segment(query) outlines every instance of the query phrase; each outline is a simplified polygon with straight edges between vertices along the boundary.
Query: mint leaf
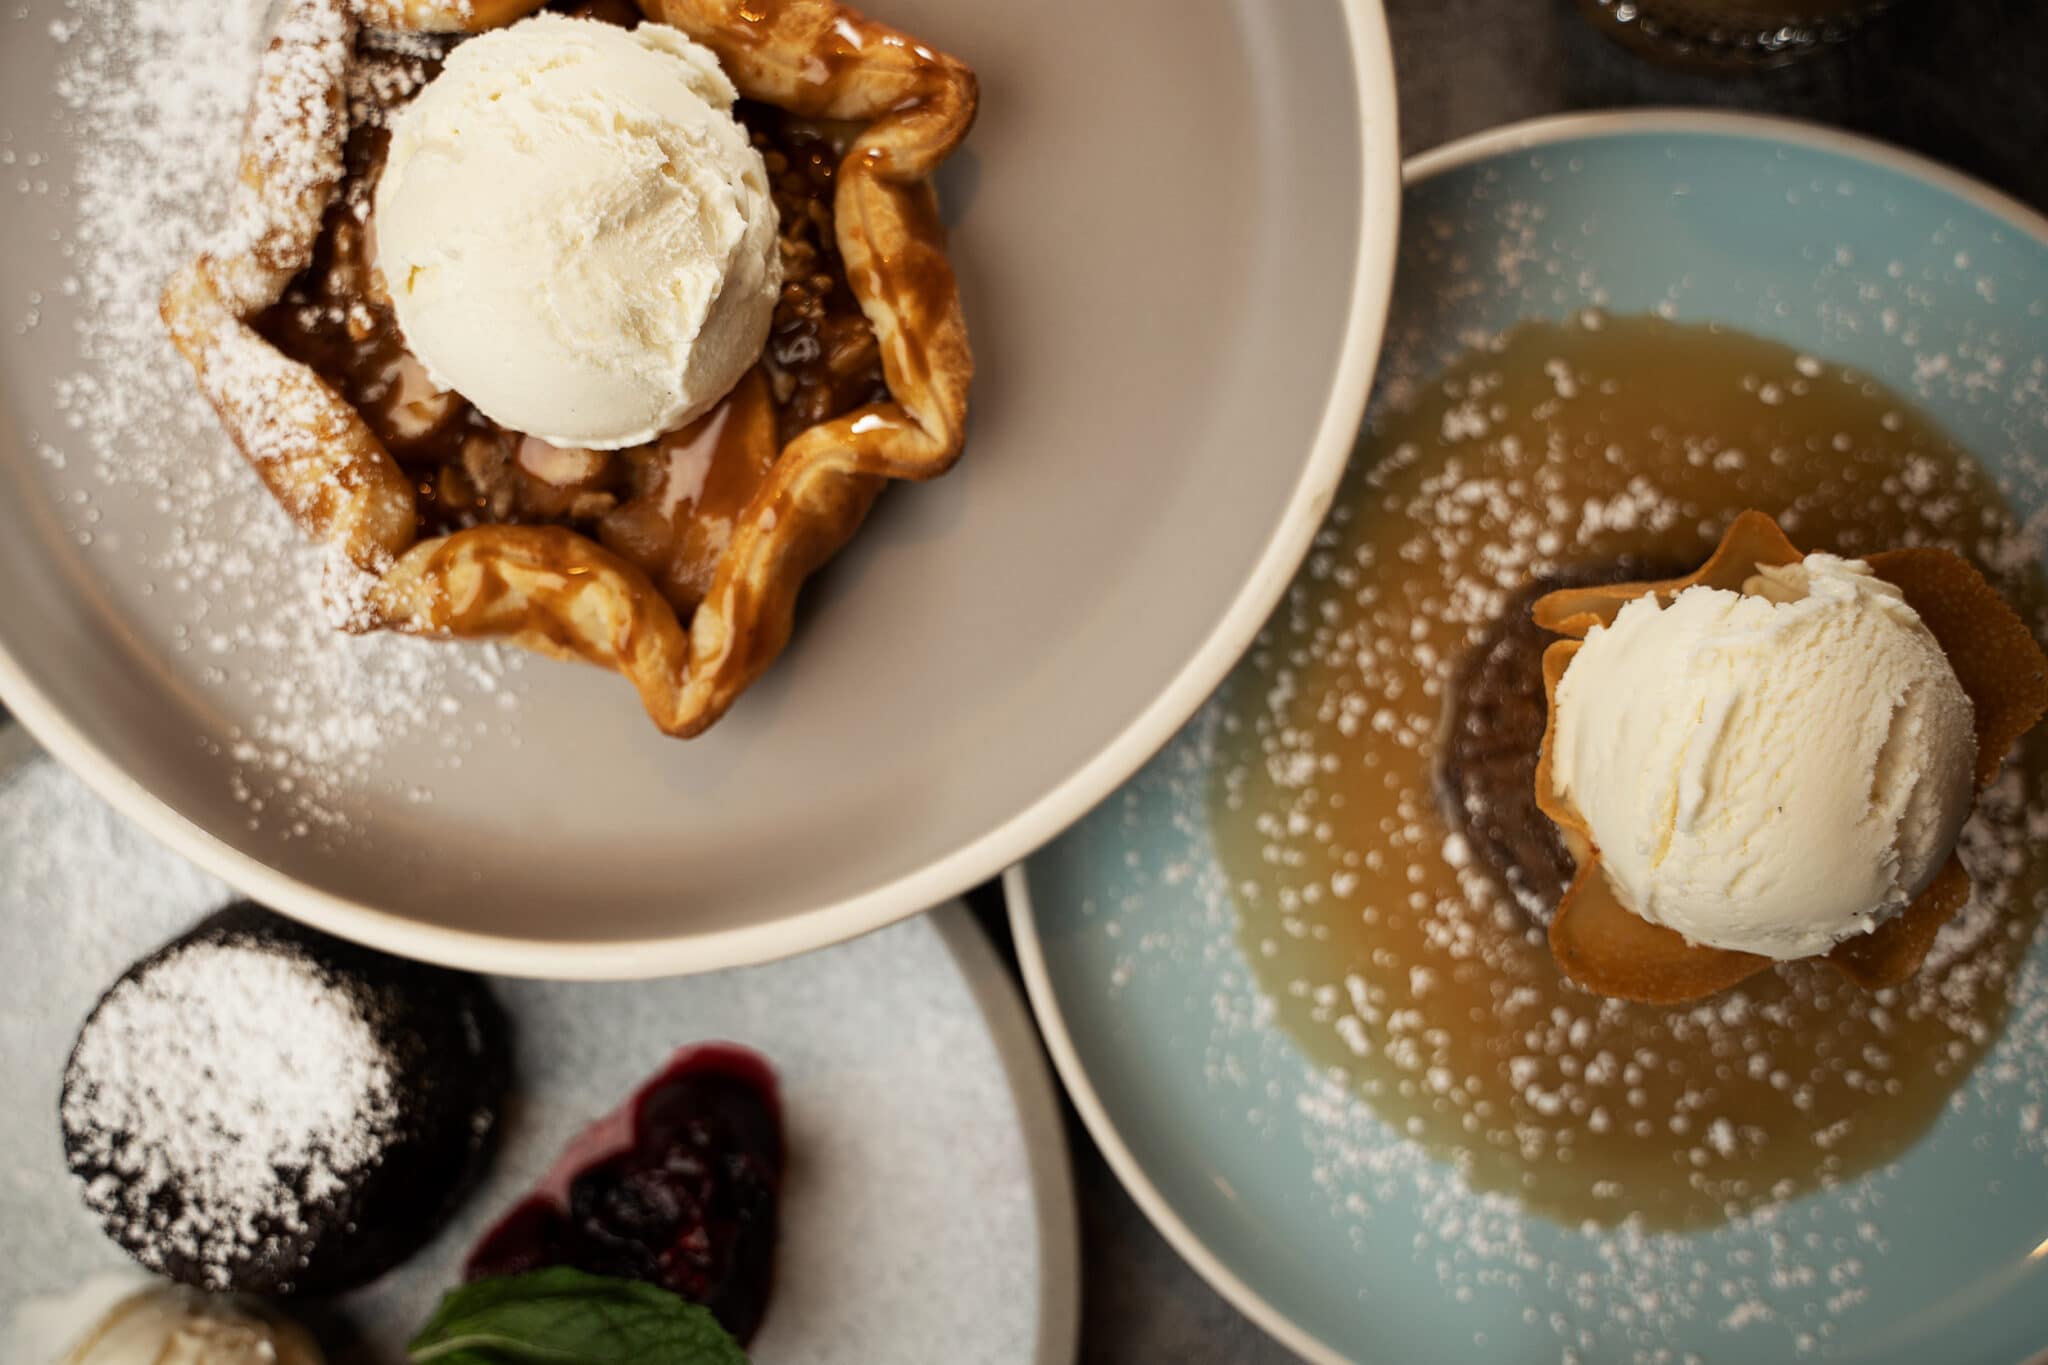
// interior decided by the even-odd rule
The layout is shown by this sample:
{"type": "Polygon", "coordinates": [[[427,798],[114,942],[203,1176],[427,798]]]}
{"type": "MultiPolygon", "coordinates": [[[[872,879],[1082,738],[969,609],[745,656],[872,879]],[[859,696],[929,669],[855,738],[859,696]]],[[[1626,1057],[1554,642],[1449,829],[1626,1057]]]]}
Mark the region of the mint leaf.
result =
{"type": "Polygon", "coordinates": [[[479,1281],[450,1290],[408,1349],[411,1365],[745,1365],[747,1357],[707,1310],[657,1287],[640,1282],[595,1276],[563,1266],[522,1275],[479,1281]]]}

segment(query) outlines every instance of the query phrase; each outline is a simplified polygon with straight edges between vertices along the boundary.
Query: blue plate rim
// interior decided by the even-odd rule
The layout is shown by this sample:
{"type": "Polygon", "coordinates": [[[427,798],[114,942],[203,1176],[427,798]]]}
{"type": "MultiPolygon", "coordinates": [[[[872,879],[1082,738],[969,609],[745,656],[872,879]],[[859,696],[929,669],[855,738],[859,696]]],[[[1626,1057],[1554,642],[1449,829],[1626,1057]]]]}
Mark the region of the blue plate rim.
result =
{"type": "MultiPolygon", "coordinates": [[[[2048,248],[2048,217],[2008,194],[1930,158],[1877,139],[1790,117],[1675,107],[1544,115],[1472,134],[1406,158],[1401,169],[1404,192],[1437,177],[1488,160],[1569,142],[1663,135],[1719,135],[1830,152],[1921,181],[2001,219],[2048,248]]],[[[1363,1365],[1298,1324],[1256,1291],[1197,1235],[1152,1180],[1120,1134],[1082,1062],[1052,983],[1030,896],[1027,859],[1010,866],[1003,875],[1004,897],[1027,996],[1055,1069],[1088,1132],[1122,1186],[1169,1245],[1216,1292],[1279,1343],[1315,1365],[1363,1365]]],[[[2047,1349],[2019,1365],[2048,1365],[2047,1349]]]]}

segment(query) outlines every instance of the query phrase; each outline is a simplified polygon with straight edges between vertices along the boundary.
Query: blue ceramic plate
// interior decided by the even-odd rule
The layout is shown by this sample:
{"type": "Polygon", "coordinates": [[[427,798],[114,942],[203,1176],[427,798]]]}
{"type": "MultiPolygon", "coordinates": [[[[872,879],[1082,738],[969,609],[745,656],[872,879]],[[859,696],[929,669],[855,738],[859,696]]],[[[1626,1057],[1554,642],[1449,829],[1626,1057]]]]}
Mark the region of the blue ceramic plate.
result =
{"type": "MultiPolygon", "coordinates": [[[[1405,1363],[1448,1360],[2020,1362],[2048,1346],[2048,940],[2039,934],[2020,973],[2007,1026],[1925,1135],[1888,1162],[1827,1189],[1685,1233],[1551,1221],[1497,1195],[1474,1194],[1449,1166],[1395,1132],[1279,1028],[1238,943],[1238,911],[1211,844],[1204,796],[1219,703],[1213,702],[1138,778],[1007,881],[1026,977],[1055,1059],[1095,1137],[1160,1230],[1220,1291],[1289,1346],[1314,1359],[1405,1363]]],[[[1730,325],[1860,369],[1910,397],[1997,474],[2041,553],[2048,416],[2048,221],[1978,185],[1883,146],[1796,124],[1692,112],[1567,117],[1501,130],[1418,159],[1408,169],[1401,265],[1381,378],[1425,376],[1472,343],[1522,320],[1645,313],[1730,325]]]]}

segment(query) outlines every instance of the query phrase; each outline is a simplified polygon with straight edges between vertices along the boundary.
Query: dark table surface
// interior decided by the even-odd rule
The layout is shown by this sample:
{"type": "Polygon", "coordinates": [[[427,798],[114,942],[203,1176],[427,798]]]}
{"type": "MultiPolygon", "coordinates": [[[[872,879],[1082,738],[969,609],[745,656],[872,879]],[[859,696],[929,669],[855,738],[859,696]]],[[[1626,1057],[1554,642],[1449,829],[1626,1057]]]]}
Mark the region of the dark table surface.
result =
{"type": "MultiPolygon", "coordinates": [[[[1784,69],[1733,75],[1702,75],[1649,62],[1609,42],[1578,16],[1573,0],[1385,0],[1398,75],[1401,147],[1409,155],[1500,124],[1563,111],[1651,105],[1713,106],[1788,115],[1862,132],[1923,153],[1978,177],[2038,208],[2048,209],[2048,5],[2041,0],[1911,0],[1852,44],[1784,69]]],[[[1179,1362],[1183,1365],[1257,1365],[1294,1359],[1208,1288],[1150,1227],[1069,1108],[1068,1126],[1082,1233],[1083,1362],[1179,1362]]],[[[969,893],[970,904],[1015,969],[1000,889],[992,883],[969,893]]]]}
{"type": "MultiPolygon", "coordinates": [[[[1400,142],[1405,156],[1502,124],[1565,111],[1652,105],[1710,106],[1786,115],[1857,131],[1919,152],[1983,179],[2038,208],[2048,209],[2048,4],[2041,0],[1918,0],[1904,5],[1852,43],[1786,68],[1730,76],[1697,74],[1648,61],[1611,42],[1580,17],[1572,0],[1385,0],[1399,82],[1400,142]]],[[[1236,1312],[1185,1266],[1142,1216],[1069,1108],[1067,1116],[1084,1248],[1082,1361],[1250,1365],[1296,1358],[1236,1312]]],[[[1000,890],[991,884],[969,898],[1000,947],[1011,950],[1000,890]]]]}

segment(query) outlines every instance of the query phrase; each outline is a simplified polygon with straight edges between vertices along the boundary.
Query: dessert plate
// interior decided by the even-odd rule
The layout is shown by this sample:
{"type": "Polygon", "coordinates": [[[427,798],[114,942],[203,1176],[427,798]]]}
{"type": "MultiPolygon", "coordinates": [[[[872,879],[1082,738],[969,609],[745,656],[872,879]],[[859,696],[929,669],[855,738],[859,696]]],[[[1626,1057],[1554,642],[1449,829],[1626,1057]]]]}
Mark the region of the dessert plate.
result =
{"type": "MultiPolygon", "coordinates": [[[[1006,887],[1027,984],[1057,1065],[1093,1135],[1154,1223],[1212,1284],[1288,1346],[1316,1361],[1820,1359],[2012,1365],[2048,1344],[2048,936],[2038,936],[2011,991],[2004,1031],[1919,1142],[1865,1176],[1689,1232],[1555,1221],[1470,1186],[1449,1166],[1382,1120],[1284,1033],[1238,942],[1239,911],[1212,844],[1206,796],[1220,706],[1211,705],[1122,792],[1008,876],[1006,887]]],[[[1401,259],[1379,399],[1519,320],[1641,313],[1729,324],[1860,369],[1907,395],[1993,469],[2040,552],[2048,398],[2040,356],[2048,222],[1941,167],[1859,139],[1789,122],[1701,113],[1571,116],[1508,127],[1410,162],[1401,259]]]]}
{"type": "Polygon", "coordinates": [[[938,179],[979,372],[963,463],[943,481],[883,500],[855,543],[810,590],[791,650],[711,734],[689,743],[663,741],[616,676],[489,649],[333,634],[312,604],[319,566],[227,445],[161,334],[154,299],[219,202],[263,29],[264,0],[23,0],[0,17],[0,533],[0,693],[46,745],[125,812],[212,873],[317,926],[406,955],[501,972],[559,977],[648,976],[773,959],[876,928],[996,873],[1096,803],[1171,736],[1237,657],[1307,548],[1362,411],[1391,280],[1398,183],[1391,66],[1378,4],[1272,5],[1256,0],[946,4],[944,0],[871,0],[870,12],[974,64],[983,86],[979,126],[938,179]]]}
{"type": "MultiPolygon", "coordinates": [[[[758,1362],[966,1361],[1063,1365],[1073,1359],[1078,1323],[1078,1249],[1063,1130],[1050,1077],[1017,991],[966,910],[956,904],[840,948],[775,965],[661,982],[596,984],[494,981],[512,1027],[516,1079],[501,1150],[485,1181],[426,1250],[366,1288],[319,1306],[311,1322],[340,1365],[382,1365],[402,1353],[482,1232],[523,1196],[585,1123],[613,1109],[685,1042],[726,1038],[756,1047],[780,1073],[790,1150],[774,1296],[751,1353],[758,1362]]],[[[229,898],[222,884],[148,839],[54,761],[29,751],[19,728],[0,723],[0,930],[14,973],[0,1054],[0,1090],[12,1097],[0,1147],[0,1344],[24,1302],[62,1294],[130,1263],[101,1232],[65,1169],[56,1111],[57,1090],[74,1033],[95,999],[128,963],[229,898]]]]}

